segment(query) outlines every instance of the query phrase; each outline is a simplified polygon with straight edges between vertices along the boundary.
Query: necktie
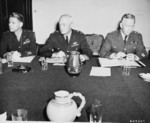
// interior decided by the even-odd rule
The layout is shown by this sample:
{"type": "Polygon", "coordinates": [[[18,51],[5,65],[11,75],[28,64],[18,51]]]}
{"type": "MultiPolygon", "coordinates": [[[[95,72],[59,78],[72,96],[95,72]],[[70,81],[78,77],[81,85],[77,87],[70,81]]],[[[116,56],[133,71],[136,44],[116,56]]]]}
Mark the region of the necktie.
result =
{"type": "Polygon", "coordinates": [[[68,37],[67,35],[65,40],[67,45],[68,45],[68,37]]]}
{"type": "Polygon", "coordinates": [[[125,36],[124,41],[124,47],[126,44],[127,36],[125,36]]]}
{"type": "Polygon", "coordinates": [[[127,55],[126,44],[127,36],[125,36],[124,39],[124,51],[127,55]]]}

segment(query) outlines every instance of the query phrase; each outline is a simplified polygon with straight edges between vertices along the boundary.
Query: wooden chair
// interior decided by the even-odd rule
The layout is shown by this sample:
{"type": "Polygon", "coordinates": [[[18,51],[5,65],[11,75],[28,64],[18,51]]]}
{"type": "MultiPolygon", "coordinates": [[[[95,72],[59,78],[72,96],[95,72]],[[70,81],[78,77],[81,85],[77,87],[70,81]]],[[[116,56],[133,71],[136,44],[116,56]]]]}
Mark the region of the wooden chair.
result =
{"type": "Polygon", "coordinates": [[[98,56],[101,49],[102,45],[104,41],[104,39],[103,35],[93,34],[87,34],[86,37],[88,43],[91,50],[92,50],[93,54],[93,56],[98,56]]]}

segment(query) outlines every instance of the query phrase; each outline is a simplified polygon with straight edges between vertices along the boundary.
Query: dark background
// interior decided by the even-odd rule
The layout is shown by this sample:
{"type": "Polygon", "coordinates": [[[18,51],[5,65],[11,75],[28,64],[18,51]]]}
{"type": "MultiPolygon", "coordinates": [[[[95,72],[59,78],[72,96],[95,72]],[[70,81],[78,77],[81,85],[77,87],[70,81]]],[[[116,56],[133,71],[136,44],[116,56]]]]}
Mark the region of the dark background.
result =
{"type": "Polygon", "coordinates": [[[2,33],[6,31],[8,31],[8,23],[9,15],[13,12],[17,12],[21,13],[24,17],[24,24],[23,28],[26,29],[30,29],[30,30],[34,29],[32,27],[32,0],[0,0],[0,38],[1,40],[2,33]]]}

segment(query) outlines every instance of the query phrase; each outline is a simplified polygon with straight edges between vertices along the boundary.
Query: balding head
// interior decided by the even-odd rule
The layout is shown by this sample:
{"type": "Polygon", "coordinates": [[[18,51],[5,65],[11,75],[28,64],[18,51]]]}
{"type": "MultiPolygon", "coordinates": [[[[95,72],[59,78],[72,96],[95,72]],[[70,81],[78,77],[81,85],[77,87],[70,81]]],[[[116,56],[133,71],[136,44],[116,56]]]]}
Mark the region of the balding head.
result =
{"type": "Polygon", "coordinates": [[[72,21],[72,17],[69,15],[65,14],[61,16],[59,20],[59,24],[60,32],[65,35],[66,34],[70,32],[71,30],[72,21]]]}

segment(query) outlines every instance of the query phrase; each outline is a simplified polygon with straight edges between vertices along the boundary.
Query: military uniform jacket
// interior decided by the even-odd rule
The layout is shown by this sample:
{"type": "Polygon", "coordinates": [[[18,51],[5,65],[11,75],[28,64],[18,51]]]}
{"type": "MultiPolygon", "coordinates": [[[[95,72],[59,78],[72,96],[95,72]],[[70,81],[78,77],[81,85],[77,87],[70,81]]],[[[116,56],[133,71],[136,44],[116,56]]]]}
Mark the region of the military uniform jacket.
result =
{"type": "Polygon", "coordinates": [[[85,54],[90,57],[92,56],[92,52],[91,49],[90,49],[84,34],[78,31],[74,30],[72,30],[72,32],[69,43],[67,44],[64,37],[59,31],[55,31],[54,33],[50,34],[50,35],[47,41],[46,42],[45,46],[40,50],[40,54],[46,57],[51,57],[52,53],[55,52],[62,51],[66,53],[66,54],[69,53],[69,52],[75,50],[73,51],[78,51],[82,54],[85,54]]]}
{"type": "Polygon", "coordinates": [[[3,33],[3,35],[1,41],[1,46],[0,44],[1,50],[1,56],[7,52],[13,51],[17,51],[21,53],[22,56],[26,56],[28,55],[27,52],[31,52],[30,56],[31,55],[35,55],[36,53],[36,44],[35,33],[29,30],[23,30],[20,40],[21,41],[18,41],[16,35],[12,32],[7,32],[3,33]]]}
{"type": "Polygon", "coordinates": [[[113,31],[115,32],[108,33],[105,39],[105,41],[102,47],[102,50],[100,52],[100,57],[108,57],[113,53],[118,53],[119,51],[124,52],[127,54],[132,53],[136,55],[141,59],[145,58],[147,57],[147,53],[144,46],[142,38],[142,35],[140,33],[133,31],[128,37],[126,41],[126,43],[124,43],[122,36],[120,31],[119,30],[117,31],[113,31]]]}

